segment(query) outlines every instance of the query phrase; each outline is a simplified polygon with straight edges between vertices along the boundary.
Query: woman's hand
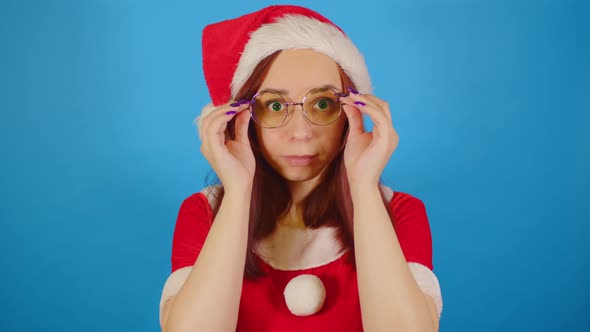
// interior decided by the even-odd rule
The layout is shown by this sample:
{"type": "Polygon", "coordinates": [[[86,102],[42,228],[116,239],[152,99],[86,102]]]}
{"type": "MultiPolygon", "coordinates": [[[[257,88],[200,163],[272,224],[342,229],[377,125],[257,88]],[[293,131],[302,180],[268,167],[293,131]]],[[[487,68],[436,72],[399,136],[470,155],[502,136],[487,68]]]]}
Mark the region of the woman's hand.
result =
{"type": "Polygon", "coordinates": [[[236,188],[240,190],[246,186],[252,186],[255,169],[255,159],[250,144],[248,136],[248,128],[250,121],[250,115],[248,111],[248,103],[239,103],[229,102],[208,114],[203,118],[201,126],[201,134],[202,144],[200,149],[202,153],[208,161],[219,178],[227,192],[228,188],[236,188]],[[235,116],[235,140],[226,139],[225,131],[229,122],[235,116]],[[230,111],[235,111],[227,114],[230,111]]]}
{"type": "Polygon", "coordinates": [[[344,161],[350,186],[363,185],[377,185],[380,177],[388,161],[398,145],[399,137],[393,126],[388,103],[370,94],[358,94],[354,89],[348,89],[351,93],[347,96],[340,98],[344,105],[343,109],[348,118],[349,124],[344,155],[344,161]],[[362,113],[369,115],[374,124],[372,132],[364,132],[362,113]]]}

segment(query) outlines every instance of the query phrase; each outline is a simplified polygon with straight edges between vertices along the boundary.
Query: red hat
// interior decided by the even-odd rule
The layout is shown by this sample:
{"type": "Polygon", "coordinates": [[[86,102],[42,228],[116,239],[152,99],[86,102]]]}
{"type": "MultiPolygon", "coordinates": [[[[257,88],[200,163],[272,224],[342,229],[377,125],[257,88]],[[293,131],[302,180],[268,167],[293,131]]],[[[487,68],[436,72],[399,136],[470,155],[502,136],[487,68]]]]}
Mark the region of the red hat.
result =
{"type": "Polygon", "coordinates": [[[235,99],[237,93],[248,79],[260,61],[276,51],[290,49],[312,49],[328,56],[340,65],[360,93],[371,93],[372,89],[367,67],[363,56],[352,42],[341,29],[329,20],[318,13],[304,7],[288,5],[274,5],[239,17],[207,25],[203,30],[202,45],[204,74],[212,102],[206,105],[197,119],[199,132],[201,127],[202,118],[219,106],[235,99]]]}

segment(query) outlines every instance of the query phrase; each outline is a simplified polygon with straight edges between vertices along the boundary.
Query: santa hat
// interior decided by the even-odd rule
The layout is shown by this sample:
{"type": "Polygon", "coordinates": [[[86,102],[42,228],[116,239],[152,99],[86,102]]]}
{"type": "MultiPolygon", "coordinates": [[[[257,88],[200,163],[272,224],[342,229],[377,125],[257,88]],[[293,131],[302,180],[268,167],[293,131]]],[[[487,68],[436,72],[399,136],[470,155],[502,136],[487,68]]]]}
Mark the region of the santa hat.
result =
{"type": "Polygon", "coordinates": [[[202,39],[203,69],[211,100],[202,110],[196,120],[200,136],[202,119],[217,107],[235,99],[237,93],[248,79],[260,61],[276,51],[290,49],[312,49],[326,55],[339,64],[352,81],[358,91],[371,94],[372,90],[369,74],[363,56],[342,29],[320,14],[304,7],[288,5],[274,5],[239,17],[207,25],[204,29],[202,39]]]}

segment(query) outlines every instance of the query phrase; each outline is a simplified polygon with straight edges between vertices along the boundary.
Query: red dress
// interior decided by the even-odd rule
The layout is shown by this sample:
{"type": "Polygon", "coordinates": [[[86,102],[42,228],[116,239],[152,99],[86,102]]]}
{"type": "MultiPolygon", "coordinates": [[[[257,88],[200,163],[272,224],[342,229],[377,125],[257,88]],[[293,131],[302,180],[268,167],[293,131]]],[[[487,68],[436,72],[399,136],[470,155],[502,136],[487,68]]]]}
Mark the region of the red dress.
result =
{"type": "MultiPolygon", "coordinates": [[[[362,325],[356,272],[352,266],[345,261],[351,253],[348,251],[334,261],[317,267],[294,271],[276,270],[259,257],[257,258],[267,275],[255,281],[244,279],[243,284],[237,326],[237,331],[261,331],[362,331],[362,325]],[[314,274],[322,280],[326,291],[326,300],[320,311],[310,316],[297,316],[291,313],[287,307],[283,294],[285,287],[290,280],[301,274],[314,274]]],[[[432,245],[430,229],[424,204],[417,198],[403,192],[394,192],[388,206],[395,214],[394,228],[406,261],[418,263],[432,270],[432,245]]],[[[184,267],[193,267],[205,240],[213,219],[212,212],[208,199],[203,192],[198,192],[185,199],[181,206],[174,232],[172,255],[172,273],[184,267]]]]}

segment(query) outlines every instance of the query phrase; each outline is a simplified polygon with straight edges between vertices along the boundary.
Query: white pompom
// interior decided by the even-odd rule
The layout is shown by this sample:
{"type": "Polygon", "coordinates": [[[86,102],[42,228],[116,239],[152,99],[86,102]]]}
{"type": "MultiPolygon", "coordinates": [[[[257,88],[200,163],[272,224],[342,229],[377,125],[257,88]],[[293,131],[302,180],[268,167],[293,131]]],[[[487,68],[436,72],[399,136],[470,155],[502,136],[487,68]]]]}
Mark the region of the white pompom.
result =
{"type": "Polygon", "coordinates": [[[321,309],[325,301],[326,293],[323,283],[317,276],[309,274],[303,274],[291,279],[286,286],[283,294],[288,308],[294,315],[301,316],[308,316],[316,313],[321,309]]]}

